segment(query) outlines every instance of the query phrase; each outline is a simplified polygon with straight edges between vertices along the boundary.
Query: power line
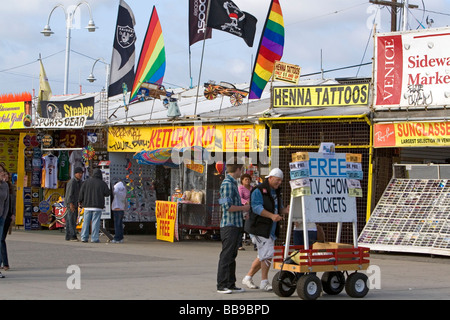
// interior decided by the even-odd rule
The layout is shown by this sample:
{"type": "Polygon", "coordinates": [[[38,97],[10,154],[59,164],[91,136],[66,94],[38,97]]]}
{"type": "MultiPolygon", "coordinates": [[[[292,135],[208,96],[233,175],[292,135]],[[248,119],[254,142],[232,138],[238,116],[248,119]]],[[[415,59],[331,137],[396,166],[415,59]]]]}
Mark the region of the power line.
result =
{"type": "MultiPolygon", "coordinates": [[[[9,69],[0,70],[0,72],[5,72],[16,69],[21,68],[25,66],[26,66],[30,65],[39,61],[39,59],[37,59],[31,62],[25,63],[25,64],[14,67],[8,68],[9,69]]],[[[43,58],[41,59],[43,60],[49,58],[65,51],[66,50],[61,50],[63,51],[60,51],[50,55],[43,58]]]]}
{"type": "Polygon", "coordinates": [[[342,70],[347,69],[364,66],[373,64],[371,63],[373,62],[366,62],[368,63],[363,63],[356,65],[349,66],[343,67],[327,70],[322,71],[318,72],[301,75],[300,77],[304,77],[314,75],[319,75],[319,74],[331,72],[338,71],[342,70]]]}

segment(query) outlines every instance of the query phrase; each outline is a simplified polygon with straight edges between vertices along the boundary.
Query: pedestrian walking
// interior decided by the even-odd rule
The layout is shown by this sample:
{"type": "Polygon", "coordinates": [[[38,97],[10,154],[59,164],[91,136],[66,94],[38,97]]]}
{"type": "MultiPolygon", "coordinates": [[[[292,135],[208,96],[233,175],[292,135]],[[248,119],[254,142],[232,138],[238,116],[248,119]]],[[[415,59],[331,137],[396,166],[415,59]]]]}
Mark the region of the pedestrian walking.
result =
{"type": "MultiPolygon", "coordinates": [[[[3,232],[5,220],[7,218],[9,211],[9,186],[7,182],[6,174],[7,174],[6,170],[3,165],[0,165],[0,240],[3,236],[3,232]]],[[[0,258],[3,254],[3,250],[0,245],[0,258]]],[[[4,278],[5,277],[0,271],[0,278],[4,278]]]]}
{"type": "MultiPolygon", "coordinates": [[[[250,202],[250,194],[252,189],[251,182],[251,176],[248,174],[242,174],[240,178],[241,184],[238,188],[241,199],[241,201],[242,205],[249,204],[250,202]]],[[[246,250],[243,246],[244,239],[245,237],[245,233],[243,233],[243,235],[240,240],[238,250],[246,250]]],[[[248,219],[248,212],[243,212],[243,215],[244,223],[245,225],[245,220],[248,219]]]]}
{"type": "Polygon", "coordinates": [[[65,241],[78,241],[76,228],[78,215],[78,203],[79,195],[82,183],[83,170],[80,166],[74,169],[74,175],[66,185],[65,198],[65,202],[67,213],[65,217],[66,224],[66,228],[65,241]]]}
{"type": "Polygon", "coordinates": [[[12,183],[12,178],[10,173],[5,170],[5,176],[7,185],[8,183],[9,193],[9,209],[8,213],[4,222],[3,231],[1,238],[1,246],[0,253],[1,251],[0,260],[0,265],[5,271],[10,269],[7,251],[6,240],[7,235],[11,225],[13,218],[14,220],[16,209],[16,194],[15,189],[12,183]]]}
{"type": "Polygon", "coordinates": [[[236,279],[236,259],[238,252],[239,240],[242,236],[243,228],[243,217],[242,212],[250,209],[250,204],[242,205],[238,189],[237,179],[241,176],[243,164],[237,164],[236,158],[226,163],[227,174],[220,187],[220,197],[219,201],[222,211],[222,216],[220,224],[220,233],[222,244],[222,248],[219,259],[217,277],[217,292],[228,294],[234,292],[245,291],[241,288],[235,286],[236,279]]]}
{"type": "Polygon", "coordinates": [[[282,205],[281,191],[280,187],[283,179],[283,173],[278,167],[271,170],[265,181],[254,188],[251,194],[251,204],[249,218],[246,222],[245,227],[245,231],[249,233],[253,241],[256,245],[258,254],[257,258],[253,261],[249,271],[242,281],[242,283],[253,289],[257,288],[253,281],[253,277],[261,268],[261,282],[259,288],[268,291],[273,290],[268,280],[268,274],[274,254],[274,244],[279,232],[279,226],[278,222],[282,220],[282,214],[289,213],[289,206],[285,207],[282,205]]]}
{"type": "Polygon", "coordinates": [[[113,190],[113,199],[111,207],[113,212],[114,218],[114,223],[115,233],[112,243],[123,243],[123,236],[124,232],[123,227],[123,220],[126,204],[126,200],[127,192],[125,184],[121,180],[114,185],[113,190]]]}
{"type": "Polygon", "coordinates": [[[112,195],[109,188],[102,178],[102,173],[101,169],[97,168],[93,171],[93,175],[82,184],[79,196],[79,202],[84,209],[84,219],[81,234],[81,242],[87,242],[89,238],[89,230],[92,220],[91,242],[96,243],[100,242],[99,237],[100,221],[103,207],[105,209],[105,197],[112,195]]]}

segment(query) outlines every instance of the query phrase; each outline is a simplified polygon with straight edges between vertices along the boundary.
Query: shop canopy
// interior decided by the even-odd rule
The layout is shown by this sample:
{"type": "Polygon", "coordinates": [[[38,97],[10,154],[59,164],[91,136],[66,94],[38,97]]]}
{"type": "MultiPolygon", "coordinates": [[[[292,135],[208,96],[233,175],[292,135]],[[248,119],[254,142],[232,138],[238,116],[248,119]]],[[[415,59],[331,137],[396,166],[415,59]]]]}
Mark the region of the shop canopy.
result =
{"type": "Polygon", "coordinates": [[[133,157],[139,164],[154,165],[162,165],[173,168],[178,168],[179,164],[185,160],[200,161],[206,161],[210,159],[209,152],[205,148],[198,146],[191,147],[186,147],[181,149],[173,148],[161,148],[149,151],[144,150],[135,153],[133,157]]]}

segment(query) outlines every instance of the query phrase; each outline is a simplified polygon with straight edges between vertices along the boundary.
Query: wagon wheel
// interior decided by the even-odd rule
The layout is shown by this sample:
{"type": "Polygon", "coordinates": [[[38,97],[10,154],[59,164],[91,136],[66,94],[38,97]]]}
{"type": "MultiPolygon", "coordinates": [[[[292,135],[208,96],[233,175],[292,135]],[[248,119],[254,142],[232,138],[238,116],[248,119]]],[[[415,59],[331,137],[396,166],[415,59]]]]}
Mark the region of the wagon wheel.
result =
{"type": "Polygon", "coordinates": [[[296,276],[294,273],[286,271],[278,271],[273,278],[272,283],[273,290],[276,295],[282,297],[288,297],[292,295],[295,291],[296,289],[296,280],[297,282],[296,276]]]}
{"type": "Polygon", "coordinates": [[[321,280],[324,293],[325,292],[330,295],[336,295],[340,293],[344,288],[345,284],[345,278],[343,273],[341,272],[326,272],[322,275],[321,280]]]}
{"type": "Polygon", "coordinates": [[[213,86],[212,85],[208,85],[204,90],[204,96],[209,100],[214,100],[217,96],[217,94],[213,86]]]}
{"type": "Polygon", "coordinates": [[[365,274],[356,272],[351,274],[347,277],[347,279],[345,285],[345,290],[347,294],[351,297],[356,298],[362,298],[368,293],[369,289],[367,285],[368,278],[365,274]]]}
{"type": "Polygon", "coordinates": [[[230,101],[233,106],[237,106],[241,105],[243,101],[243,97],[242,95],[238,93],[234,93],[230,98],[230,101]]]}
{"type": "Polygon", "coordinates": [[[302,276],[301,276],[297,283],[297,293],[300,298],[304,300],[316,300],[320,295],[322,291],[322,287],[320,279],[315,275],[313,274],[306,274],[302,276]]]}

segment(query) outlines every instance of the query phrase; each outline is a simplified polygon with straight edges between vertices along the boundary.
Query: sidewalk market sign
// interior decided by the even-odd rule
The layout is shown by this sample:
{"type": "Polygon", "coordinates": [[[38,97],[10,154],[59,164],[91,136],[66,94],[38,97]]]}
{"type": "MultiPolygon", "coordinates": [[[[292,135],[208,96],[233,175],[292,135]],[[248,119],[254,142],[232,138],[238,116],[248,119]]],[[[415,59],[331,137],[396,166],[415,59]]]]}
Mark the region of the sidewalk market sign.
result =
{"type": "Polygon", "coordinates": [[[178,233],[177,214],[178,202],[160,201],[156,201],[155,215],[156,217],[157,223],[156,238],[163,241],[174,242],[174,238],[178,240],[178,233]]]}
{"type": "Polygon", "coordinates": [[[450,146],[450,122],[399,122],[386,124],[382,123],[374,125],[374,135],[373,139],[375,148],[380,147],[417,147],[440,146],[450,146]]]}
{"type": "Polygon", "coordinates": [[[274,108],[289,107],[323,107],[344,106],[367,105],[369,100],[369,84],[359,84],[355,85],[339,85],[317,86],[285,86],[273,87],[272,91],[273,106],[274,108]]]}
{"type": "Polygon", "coordinates": [[[137,127],[130,126],[110,127],[108,130],[108,152],[138,152],[144,150],[154,150],[162,148],[176,148],[180,149],[188,147],[201,146],[209,151],[220,152],[218,151],[253,152],[263,151],[265,144],[266,130],[264,125],[239,125],[231,126],[210,124],[212,125],[184,126],[171,126],[137,127]]]}
{"type": "Polygon", "coordinates": [[[444,106],[450,104],[450,92],[448,88],[450,83],[450,75],[448,71],[450,67],[450,27],[437,28],[388,33],[377,33],[375,40],[375,72],[374,79],[376,88],[375,92],[374,105],[376,109],[385,109],[391,107],[400,107],[404,108],[418,106],[444,106]]]}

